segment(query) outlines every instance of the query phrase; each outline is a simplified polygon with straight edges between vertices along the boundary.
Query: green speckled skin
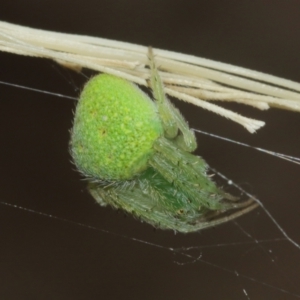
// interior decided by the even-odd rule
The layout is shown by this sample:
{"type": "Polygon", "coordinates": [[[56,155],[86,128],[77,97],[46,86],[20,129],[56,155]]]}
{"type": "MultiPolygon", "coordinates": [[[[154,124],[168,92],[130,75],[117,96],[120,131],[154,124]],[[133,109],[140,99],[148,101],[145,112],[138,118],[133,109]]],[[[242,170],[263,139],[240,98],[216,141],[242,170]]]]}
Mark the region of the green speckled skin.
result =
{"type": "Polygon", "coordinates": [[[71,135],[71,141],[70,146],[73,159],[78,169],[86,176],[98,180],[106,180],[110,181],[119,180],[127,180],[132,178],[146,169],[148,160],[154,152],[153,143],[162,135],[163,131],[160,119],[157,114],[156,107],[151,99],[144,93],[134,85],[129,82],[118,77],[106,74],[101,74],[91,79],[86,85],[81,95],[76,109],[74,123],[71,135]]]}

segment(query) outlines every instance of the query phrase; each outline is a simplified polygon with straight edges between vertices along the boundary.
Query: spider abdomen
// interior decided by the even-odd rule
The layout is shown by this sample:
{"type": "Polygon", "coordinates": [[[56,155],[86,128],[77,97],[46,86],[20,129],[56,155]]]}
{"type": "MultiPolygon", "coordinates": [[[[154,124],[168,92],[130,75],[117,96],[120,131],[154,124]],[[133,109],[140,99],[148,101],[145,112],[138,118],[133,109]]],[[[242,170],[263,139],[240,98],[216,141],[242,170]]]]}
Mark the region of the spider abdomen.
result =
{"type": "Polygon", "coordinates": [[[136,86],[125,80],[108,74],[102,74],[95,77],[89,81],[82,91],[75,113],[74,123],[71,135],[71,153],[74,161],[78,169],[86,176],[94,179],[111,180],[126,180],[130,179],[147,168],[148,159],[154,153],[153,144],[163,132],[161,122],[158,116],[156,107],[152,100],[136,86]]]}

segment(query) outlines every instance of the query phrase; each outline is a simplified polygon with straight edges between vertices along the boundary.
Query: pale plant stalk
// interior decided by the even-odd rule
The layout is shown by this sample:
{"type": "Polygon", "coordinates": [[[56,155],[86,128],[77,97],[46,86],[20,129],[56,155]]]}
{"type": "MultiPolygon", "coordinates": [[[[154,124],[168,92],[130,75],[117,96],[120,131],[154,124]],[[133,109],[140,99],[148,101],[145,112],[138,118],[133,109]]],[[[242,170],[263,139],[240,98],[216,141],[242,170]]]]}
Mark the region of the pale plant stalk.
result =
{"type": "MultiPolygon", "coordinates": [[[[231,101],[246,104],[262,110],[274,107],[300,112],[300,84],[292,81],[248,69],[189,55],[153,48],[156,62],[161,71],[161,76],[166,87],[165,91],[169,95],[211,111],[240,124],[252,133],[264,125],[263,121],[251,119],[212,103],[209,101],[231,101]]],[[[51,59],[67,67],[77,70],[86,68],[115,75],[129,80],[138,84],[147,86],[149,77],[148,58],[148,47],[101,38],[61,33],[29,28],[0,21],[0,50],[17,54],[51,59]]]]}

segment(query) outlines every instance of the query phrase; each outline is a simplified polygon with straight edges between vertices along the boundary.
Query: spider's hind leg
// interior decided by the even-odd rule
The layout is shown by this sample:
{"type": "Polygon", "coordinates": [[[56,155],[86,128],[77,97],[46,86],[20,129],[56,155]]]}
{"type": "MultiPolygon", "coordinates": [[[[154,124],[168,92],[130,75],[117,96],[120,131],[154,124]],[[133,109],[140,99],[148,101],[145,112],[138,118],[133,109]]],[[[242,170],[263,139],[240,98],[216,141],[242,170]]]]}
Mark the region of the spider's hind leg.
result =
{"type": "Polygon", "coordinates": [[[90,182],[88,187],[89,191],[99,205],[108,204],[114,208],[123,210],[141,220],[161,229],[168,229],[179,230],[185,226],[186,221],[179,218],[178,211],[180,210],[185,199],[184,195],[178,193],[174,193],[174,187],[171,185],[153,169],[149,168],[137,178],[131,181],[107,185],[96,182],[90,182]]]}

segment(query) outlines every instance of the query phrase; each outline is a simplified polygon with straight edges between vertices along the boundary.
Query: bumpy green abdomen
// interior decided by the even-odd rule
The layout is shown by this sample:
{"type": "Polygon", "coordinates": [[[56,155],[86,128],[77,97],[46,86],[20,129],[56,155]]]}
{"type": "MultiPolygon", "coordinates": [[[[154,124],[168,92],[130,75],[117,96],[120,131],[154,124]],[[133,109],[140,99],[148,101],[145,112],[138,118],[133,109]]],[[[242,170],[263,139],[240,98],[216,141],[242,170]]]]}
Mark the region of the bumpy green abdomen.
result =
{"type": "Polygon", "coordinates": [[[123,180],[130,179],[148,167],[147,163],[149,158],[153,153],[153,143],[163,132],[161,123],[156,111],[156,107],[152,100],[136,86],[126,80],[107,74],[102,74],[91,79],[86,85],[81,95],[76,109],[74,123],[71,135],[71,153],[75,163],[78,168],[84,175],[95,179],[112,180],[123,180]]]}

